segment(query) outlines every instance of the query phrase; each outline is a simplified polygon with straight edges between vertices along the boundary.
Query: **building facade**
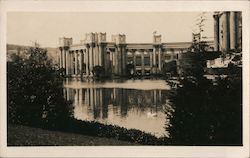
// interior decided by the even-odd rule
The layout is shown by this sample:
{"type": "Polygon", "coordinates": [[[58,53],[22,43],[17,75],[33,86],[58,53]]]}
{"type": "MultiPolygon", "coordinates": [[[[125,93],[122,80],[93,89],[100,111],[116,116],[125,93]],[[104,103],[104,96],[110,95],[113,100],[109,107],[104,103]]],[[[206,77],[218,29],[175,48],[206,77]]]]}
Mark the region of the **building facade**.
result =
{"type": "Polygon", "coordinates": [[[241,51],[242,47],[242,12],[228,11],[224,12],[215,12],[213,17],[214,19],[214,45],[215,51],[220,51],[224,52],[233,51],[241,51]]]}
{"type": "Polygon", "coordinates": [[[155,74],[161,74],[164,63],[175,60],[178,60],[182,53],[188,50],[192,44],[192,42],[166,43],[162,43],[161,39],[161,35],[154,35],[152,43],[126,43],[126,37],[124,34],[112,35],[111,42],[107,42],[106,33],[88,33],[83,41],[79,44],[73,45],[72,38],[66,38],[64,37],[59,39],[60,47],[59,66],[65,70],[65,75],[69,77],[89,77],[93,76],[93,70],[95,66],[99,66],[103,67],[105,71],[105,76],[114,75],[123,76],[127,74],[127,65],[129,64],[133,65],[132,74],[142,75],[155,74]]]}

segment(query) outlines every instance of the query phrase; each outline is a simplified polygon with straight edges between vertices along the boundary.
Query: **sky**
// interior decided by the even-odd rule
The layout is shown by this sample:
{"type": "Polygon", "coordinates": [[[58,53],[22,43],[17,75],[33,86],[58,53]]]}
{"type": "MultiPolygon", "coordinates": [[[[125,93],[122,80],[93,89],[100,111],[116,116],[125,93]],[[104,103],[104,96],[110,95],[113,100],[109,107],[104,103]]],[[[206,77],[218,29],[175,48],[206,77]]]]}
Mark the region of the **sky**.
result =
{"type": "MultiPolygon", "coordinates": [[[[73,37],[73,44],[77,44],[85,38],[85,34],[91,32],[106,32],[107,36],[107,41],[111,41],[111,34],[126,34],[126,43],[148,43],[152,42],[153,31],[157,31],[157,34],[162,34],[162,42],[187,42],[192,40],[192,34],[197,28],[196,23],[201,14],[200,12],[111,12],[38,12],[7,12],[7,44],[32,45],[33,42],[38,42],[43,47],[57,47],[59,44],[59,37],[73,37]]],[[[213,20],[211,12],[205,13],[206,20],[204,30],[205,28],[205,36],[209,37],[212,41],[213,33],[213,20]]]]}

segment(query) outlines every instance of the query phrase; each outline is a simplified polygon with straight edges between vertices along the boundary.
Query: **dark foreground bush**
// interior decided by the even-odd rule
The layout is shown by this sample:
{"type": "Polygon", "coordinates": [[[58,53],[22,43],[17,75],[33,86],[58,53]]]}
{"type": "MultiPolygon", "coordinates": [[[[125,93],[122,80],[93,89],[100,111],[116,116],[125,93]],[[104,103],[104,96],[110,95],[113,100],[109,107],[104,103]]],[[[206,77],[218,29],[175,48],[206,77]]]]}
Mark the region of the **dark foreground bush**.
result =
{"type": "Polygon", "coordinates": [[[179,87],[176,91],[170,98],[174,109],[173,116],[170,120],[172,126],[168,129],[170,133],[171,139],[170,137],[171,144],[180,145],[242,145],[242,81],[241,76],[230,76],[224,79],[218,79],[215,85],[210,81],[204,78],[196,79],[197,80],[185,79],[182,82],[182,87],[179,87]]]}
{"type": "Polygon", "coordinates": [[[63,124],[58,125],[53,127],[47,127],[47,129],[54,130],[56,130],[68,132],[82,134],[93,136],[106,137],[110,138],[114,138],[118,140],[128,141],[131,142],[146,145],[166,145],[167,143],[167,139],[163,137],[159,138],[156,137],[148,133],[143,132],[139,130],[133,129],[128,129],[121,127],[113,125],[107,125],[92,121],[82,121],[71,118],[63,124]]]}
{"type": "Polygon", "coordinates": [[[68,118],[71,114],[70,107],[71,109],[71,103],[66,101],[63,96],[63,79],[61,75],[61,70],[54,66],[48,58],[46,50],[41,48],[36,47],[34,48],[29,48],[24,56],[18,55],[13,55],[12,60],[7,63],[7,87],[8,119],[8,123],[19,123],[25,125],[53,126],[56,124],[61,123],[63,124],[64,120],[68,118]]]}

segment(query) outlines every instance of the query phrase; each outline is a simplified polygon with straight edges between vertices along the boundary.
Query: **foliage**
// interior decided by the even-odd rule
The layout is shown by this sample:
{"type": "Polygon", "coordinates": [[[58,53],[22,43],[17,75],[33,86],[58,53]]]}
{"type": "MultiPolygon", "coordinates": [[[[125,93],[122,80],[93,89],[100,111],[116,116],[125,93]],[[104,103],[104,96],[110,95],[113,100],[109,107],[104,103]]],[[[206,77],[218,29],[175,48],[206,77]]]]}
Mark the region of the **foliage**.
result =
{"type": "Polygon", "coordinates": [[[68,132],[82,134],[93,136],[106,137],[110,138],[114,138],[118,140],[122,140],[135,143],[147,145],[164,145],[166,142],[164,137],[158,138],[148,133],[146,133],[142,131],[134,129],[128,129],[114,125],[106,125],[98,122],[92,121],[85,121],[73,119],[70,119],[67,121],[62,125],[58,125],[53,129],[68,132]]]}
{"type": "Polygon", "coordinates": [[[126,67],[126,75],[130,76],[135,75],[135,72],[133,71],[135,66],[133,65],[135,64],[127,64],[126,67]]]}
{"type": "Polygon", "coordinates": [[[228,69],[229,73],[227,78],[220,78],[214,82],[204,77],[204,70],[206,58],[211,58],[212,55],[206,55],[208,47],[207,43],[205,41],[201,41],[201,35],[204,30],[203,28],[205,19],[201,16],[198,25],[199,31],[198,36],[198,40],[194,40],[189,52],[182,54],[182,57],[179,61],[179,69],[181,70],[183,79],[181,79],[178,87],[171,93],[170,102],[173,109],[172,116],[166,118],[166,131],[170,133],[169,143],[173,145],[242,145],[242,80],[241,69],[233,64],[229,64],[228,69]],[[169,121],[171,125],[169,126],[169,121]]]}
{"type": "Polygon", "coordinates": [[[46,50],[36,47],[34,48],[30,47],[27,52],[28,58],[23,58],[17,54],[14,58],[13,56],[12,62],[7,62],[7,70],[8,92],[8,123],[18,123],[37,126],[43,125],[44,126],[53,126],[57,123],[62,123],[70,114],[70,103],[64,100],[62,87],[63,79],[60,75],[61,71],[52,66],[52,62],[48,59],[46,50]]]}
{"type": "Polygon", "coordinates": [[[93,73],[94,77],[98,79],[98,78],[106,76],[105,75],[105,68],[103,66],[97,65],[98,66],[94,66],[93,71],[93,73]]]}
{"type": "Polygon", "coordinates": [[[169,62],[168,63],[164,62],[162,70],[163,72],[163,74],[167,74],[168,73],[172,75],[170,76],[177,76],[177,64],[175,60],[169,62]]]}
{"type": "Polygon", "coordinates": [[[178,66],[180,76],[186,77],[191,76],[200,78],[203,77],[204,73],[204,67],[206,63],[205,59],[204,58],[204,54],[201,52],[185,52],[187,53],[183,53],[181,59],[179,59],[179,68],[178,66]]]}
{"type": "Polygon", "coordinates": [[[170,133],[171,139],[170,137],[171,144],[184,145],[242,145],[242,83],[241,77],[228,77],[224,79],[220,79],[214,84],[209,80],[205,78],[193,79],[195,78],[185,78],[181,81],[182,87],[179,87],[176,91],[170,98],[174,111],[173,116],[170,120],[172,126],[166,130],[170,133]]]}

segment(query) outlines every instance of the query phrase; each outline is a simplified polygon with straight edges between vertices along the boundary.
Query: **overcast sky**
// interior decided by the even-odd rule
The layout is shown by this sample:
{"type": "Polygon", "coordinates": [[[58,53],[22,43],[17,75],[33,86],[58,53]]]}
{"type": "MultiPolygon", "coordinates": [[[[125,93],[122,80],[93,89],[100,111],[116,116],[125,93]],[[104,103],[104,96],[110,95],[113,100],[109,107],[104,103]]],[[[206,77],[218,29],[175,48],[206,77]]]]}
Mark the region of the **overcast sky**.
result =
{"type": "MultiPolygon", "coordinates": [[[[43,47],[57,47],[59,37],[72,37],[74,44],[80,43],[80,40],[84,39],[85,33],[92,32],[107,32],[107,41],[111,41],[111,35],[121,33],[126,35],[126,40],[128,43],[133,42],[152,42],[152,36],[154,31],[162,35],[162,42],[180,42],[191,41],[192,37],[192,31],[197,28],[195,24],[198,18],[201,13],[197,12],[160,12],[162,13],[154,12],[120,12],[116,13],[100,12],[81,12],[71,13],[67,12],[63,13],[53,12],[9,12],[7,15],[7,43],[11,44],[32,45],[32,41],[36,41],[43,47]]],[[[205,33],[207,37],[213,37],[213,24],[212,13],[206,13],[205,33]]]]}

